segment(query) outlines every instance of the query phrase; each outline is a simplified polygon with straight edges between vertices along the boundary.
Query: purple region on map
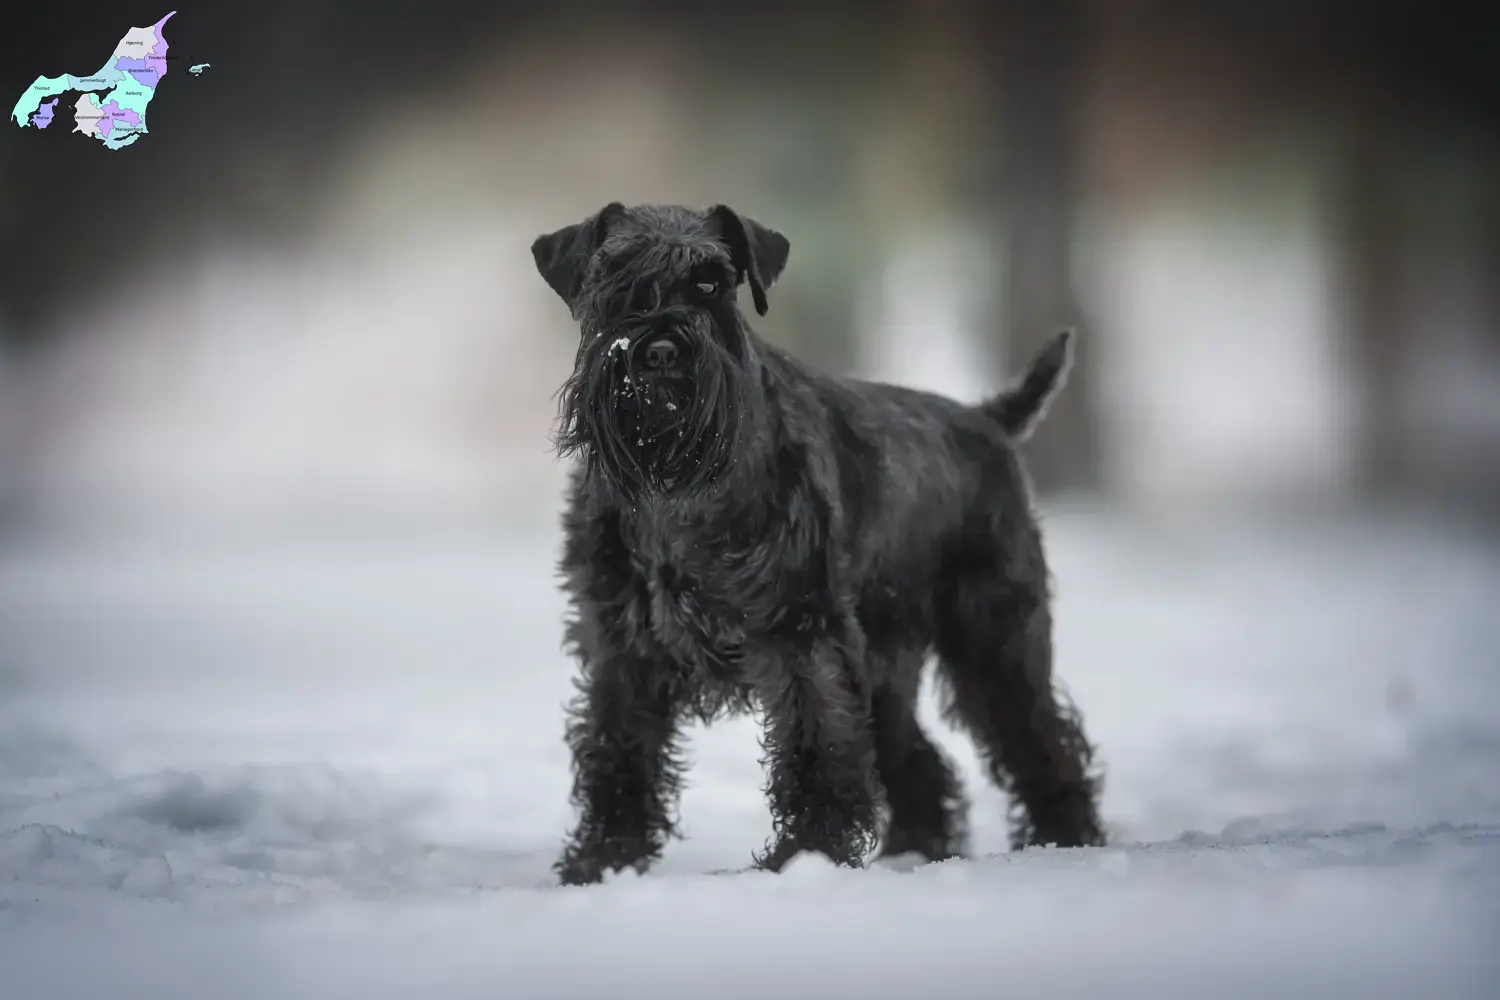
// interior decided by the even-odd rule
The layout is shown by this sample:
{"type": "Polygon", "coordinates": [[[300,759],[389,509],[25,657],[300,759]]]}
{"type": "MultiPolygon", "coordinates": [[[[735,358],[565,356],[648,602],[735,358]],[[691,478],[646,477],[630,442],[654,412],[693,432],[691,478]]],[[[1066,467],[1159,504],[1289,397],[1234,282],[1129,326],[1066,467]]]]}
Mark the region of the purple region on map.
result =
{"type": "Polygon", "coordinates": [[[38,110],[31,116],[31,124],[38,128],[45,128],[52,122],[54,115],[54,109],[60,100],[55,98],[49,102],[46,102],[40,105],[38,110]]]}
{"type": "Polygon", "coordinates": [[[134,125],[140,124],[140,116],[134,109],[122,109],[115,100],[111,100],[101,108],[102,116],[98,123],[98,128],[100,136],[108,136],[116,122],[123,122],[134,125]]]}
{"type": "Polygon", "coordinates": [[[132,77],[141,84],[154,89],[165,66],[165,59],[161,57],[153,58],[136,58],[121,56],[116,60],[116,69],[129,72],[132,77]]]}
{"type": "Polygon", "coordinates": [[[160,75],[165,75],[165,57],[169,48],[162,32],[162,26],[176,13],[173,11],[165,16],[153,26],[157,42],[147,55],[163,60],[159,70],[160,75]]]}

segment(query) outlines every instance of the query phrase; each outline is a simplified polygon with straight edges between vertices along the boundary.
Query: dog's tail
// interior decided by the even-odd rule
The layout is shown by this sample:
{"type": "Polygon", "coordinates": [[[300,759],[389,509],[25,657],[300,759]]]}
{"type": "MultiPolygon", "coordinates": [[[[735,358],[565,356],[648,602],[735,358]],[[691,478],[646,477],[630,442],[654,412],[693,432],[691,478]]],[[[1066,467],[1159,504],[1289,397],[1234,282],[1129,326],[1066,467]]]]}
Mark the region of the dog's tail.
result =
{"type": "Polygon", "coordinates": [[[1015,441],[1024,441],[1041,421],[1051,400],[1063,386],[1072,363],[1074,331],[1065,329],[1056,334],[1034,355],[1022,377],[1009,388],[982,406],[982,411],[998,423],[1015,441]]]}

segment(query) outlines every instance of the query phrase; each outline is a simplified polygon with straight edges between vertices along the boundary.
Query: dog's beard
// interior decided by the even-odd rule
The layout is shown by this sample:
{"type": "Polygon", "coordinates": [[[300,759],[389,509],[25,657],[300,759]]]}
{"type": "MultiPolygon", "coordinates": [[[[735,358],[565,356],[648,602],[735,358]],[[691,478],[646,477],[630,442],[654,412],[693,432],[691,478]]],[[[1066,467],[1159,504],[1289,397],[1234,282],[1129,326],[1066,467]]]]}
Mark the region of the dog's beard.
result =
{"type": "Polygon", "coordinates": [[[590,473],[599,475],[624,495],[677,495],[696,492],[713,483],[727,466],[737,442],[744,381],[739,364],[710,336],[692,336],[692,359],[677,378],[657,378],[634,363],[635,345],[650,332],[635,331],[631,334],[604,333],[585,337],[573,374],[561,391],[561,425],[557,440],[559,454],[582,454],[590,473]]]}

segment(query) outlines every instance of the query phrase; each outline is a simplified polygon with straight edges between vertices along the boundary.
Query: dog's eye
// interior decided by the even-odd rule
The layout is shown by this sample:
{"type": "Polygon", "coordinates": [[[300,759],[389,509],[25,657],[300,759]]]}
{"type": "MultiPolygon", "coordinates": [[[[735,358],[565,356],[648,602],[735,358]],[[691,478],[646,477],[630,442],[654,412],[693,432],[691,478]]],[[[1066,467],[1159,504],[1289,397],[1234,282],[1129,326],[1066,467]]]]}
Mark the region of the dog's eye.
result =
{"type": "Polygon", "coordinates": [[[700,281],[695,284],[696,291],[703,297],[712,297],[718,294],[720,286],[717,281],[700,281]]]}

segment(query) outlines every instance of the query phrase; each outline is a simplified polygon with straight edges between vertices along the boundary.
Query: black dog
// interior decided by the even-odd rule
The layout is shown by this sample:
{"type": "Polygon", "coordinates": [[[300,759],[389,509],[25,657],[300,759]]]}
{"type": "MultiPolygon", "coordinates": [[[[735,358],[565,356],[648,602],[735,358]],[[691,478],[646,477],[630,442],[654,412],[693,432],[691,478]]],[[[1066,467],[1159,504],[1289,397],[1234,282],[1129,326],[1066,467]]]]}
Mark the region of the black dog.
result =
{"type": "Polygon", "coordinates": [[[802,849],[857,867],[877,842],[882,807],[889,812],[883,853],[917,852],[934,861],[963,851],[964,805],[958,779],[915,720],[920,669],[935,648],[949,696],[948,716],[976,737],[995,781],[1011,795],[1013,846],[1101,844],[1091,749],[1076,711],[1053,685],[1048,573],[1027,484],[1013,445],[1027,434],[1067,372],[1071,334],[1055,337],[1015,388],[978,408],[907,388],[818,375],[753,333],[736,306],[736,288],[747,282],[758,314],[789,255],[785,237],[721,205],[707,211],[614,203],[584,222],[538,238],[532,248],[538,269],[582,327],[575,371],[562,389],[559,450],[580,455],[566,512],[562,571],[574,611],[566,636],[582,667],[567,731],[581,819],[555,869],[566,884],[598,881],[606,870],[646,869],[676,832],[676,802],[686,765],[678,740],[685,720],[759,708],[775,837],[756,864],[775,871],[802,849]]]}

